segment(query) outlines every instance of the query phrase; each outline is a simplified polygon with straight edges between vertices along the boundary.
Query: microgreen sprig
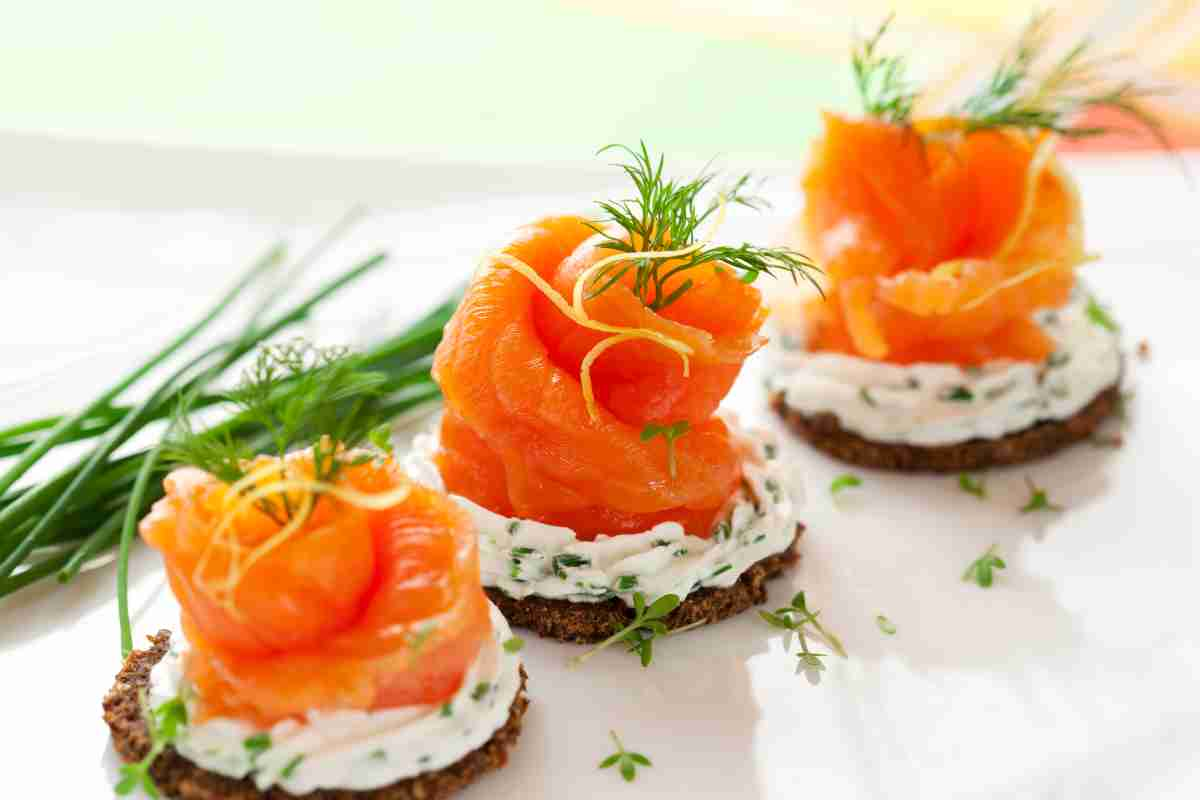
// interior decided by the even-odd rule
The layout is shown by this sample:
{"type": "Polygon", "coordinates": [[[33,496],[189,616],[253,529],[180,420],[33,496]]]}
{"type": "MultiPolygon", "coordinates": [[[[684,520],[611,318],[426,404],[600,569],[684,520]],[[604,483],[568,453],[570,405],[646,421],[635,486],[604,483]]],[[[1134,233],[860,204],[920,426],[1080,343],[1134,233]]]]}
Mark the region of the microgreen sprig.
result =
{"type": "Polygon", "coordinates": [[[973,561],[963,574],[962,580],[968,582],[972,581],[982,588],[990,588],[994,581],[994,570],[1005,569],[1007,563],[996,554],[996,545],[992,544],[983,555],[973,561]]]}
{"type": "Polygon", "coordinates": [[[680,603],[680,598],[673,594],[663,595],[647,606],[645,594],[636,591],[633,596],[634,604],[634,619],[627,625],[618,629],[614,634],[585,653],[572,659],[568,664],[576,668],[597,653],[618,642],[628,643],[628,651],[638,653],[642,666],[646,667],[651,663],[653,656],[653,641],[659,637],[681,632],[695,626],[691,625],[670,632],[664,620],[680,603]]]}
{"type": "Polygon", "coordinates": [[[830,485],[830,494],[835,497],[847,489],[862,486],[862,479],[855,475],[847,473],[834,478],[830,485]]]}
{"type": "Polygon", "coordinates": [[[681,420],[669,425],[659,425],[651,422],[643,428],[640,435],[641,441],[646,442],[660,435],[666,442],[669,474],[673,479],[677,477],[677,467],[675,447],[675,441],[689,431],[689,423],[685,420],[681,420]]]}
{"type": "MultiPolygon", "coordinates": [[[[768,205],[764,199],[747,191],[752,179],[747,173],[717,193],[717,197],[702,205],[700,197],[719,176],[706,168],[688,182],[665,177],[665,158],[653,158],[643,141],[638,149],[616,144],[603,147],[599,153],[617,150],[629,156],[629,162],[616,164],[633,182],[637,196],[619,201],[597,201],[605,216],[590,226],[604,238],[602,248],[620,253],[665,252],[689,248],[699,240],[701,226],[718,211],[723,202],[760,210],[768,205]]],[[[672,260],[644,258],[616,261],[597,270],[585,288],[591,299],[612,288],[633,270],[633,292],[651,310],[662,311],[695,285],[691,278],[675,280],[677,276],[706,264],[741,272],[743,281],[750,283],[762,274],[789,274],[797,282],[801,276],[820,289],[812,273],[819,271],[805,255],[787,248],[768,248],[746,243],[736,246],[706,245],[685,256],[672,260]]]]}
{"type": "Polygon", "coordinates": [[[800,648],[795,674],[804,673],[808,681],[814,685],[819,684],[825,666],[822,660],[827,654],[812,651],[809,647],[808,636],[822,641],[840,657],[846,658],[846,652],[839,638],[826,629],[818,619],[820,612],[810,611],[807,606],[805,594],[802,590],[792,600],[790,605],[771,612],[759,611],[760,617],[770,625],[786,631],[783,644],[785,652],[790,650],[793,638],[797,640],[800,648]]]}
{"type": "Polygon", "coordinates": [[[966,473],[959,474],[958,482],[959,488],[963,491],[973,495],[982,500],[986,499],[987,494],[986,487],[982,478],[978,478],[966,473]]]}
{"type": "Polygon", "coordinates": [[[1116,333],[1120,327],[1109,311],[1093,296],[1089,296],[1085,311],[1088,318],[1092,323],[1097,325],[1112,333],[1116,333]]]}
{"type": "Polygon", "coordinates": [[[387,423],[383,423],[370,430],[368,435],[368,439],[373,446],[380,451],[390,456],[394,454],[394,446],[391,437],[392,432],[391,425],[387,423]]]}
{"type": "Polygon", "coordinates": [[[1062,506],[1050,502],[1048,493],[1044,488],[1037,486],[1031,478],[1026,476],[1025,481],[1030,492],[1030,497],[1026,504],[1020,509],[1021,513],[1026,513],[1060,511],[1065,510],[1062,506]]]}
{"type": "Polygon", "coordinates": [[[616,766],[623,779],[628,782],[635,780],[638,766],[651,767],[653,763],[643,754],[626,750],[615,731],[610,731],[610,735],[617,748],[616,752],[610,755],[598,764],[598,769],[605,769],[616,766]]]}
{"type": "Polygon", "coordinates": [[[116,795],[130,795],[139,787],[148,797],[156,798],[160,796],[156,785],[150,773],[151,767],[167,746],[175,741],[182,726],[187,725],[188,715],[185,702],[180,696],[169,700],[150,711],[143,693],[141,700],[145,715],[151,746],[145,757],[141,761],[121,765],[119,772],[121,777],[115,788],[116,795]]]}

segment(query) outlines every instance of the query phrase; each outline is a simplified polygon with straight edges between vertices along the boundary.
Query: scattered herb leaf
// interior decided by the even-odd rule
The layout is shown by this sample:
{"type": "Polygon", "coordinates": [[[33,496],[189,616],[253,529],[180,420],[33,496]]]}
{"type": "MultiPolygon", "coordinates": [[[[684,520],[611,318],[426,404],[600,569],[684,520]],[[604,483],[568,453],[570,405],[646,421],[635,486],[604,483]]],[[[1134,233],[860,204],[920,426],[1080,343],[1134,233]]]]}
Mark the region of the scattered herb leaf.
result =
{"type": "Polygon", "coordinates": [[[889,636],[897,634],[897,627],[884,615],[881,614],[876,616],[876,623],[881,632],[889,636]]]}
{"type": "Polygon", "coordinates": [[[638,766],[650,767],[653,763],[641,753],[626,751],[615,731],[610,731],[610,735],[617,748],[616,752],[607,757],[599,763],[598,768],[605,769],[616,766],[623,779],[627,782],[632,782],[636,777],[638,766]]]}
{"type": "Polygon", "coordinates": [[[837,477],[831,482],[830,489],[831,495],[836,496],[846,489],[861,486],[863,481],[857,476],[853,474],[844,474],[837,477]]]}
{"type": "Polygon", "coordinates": [[[963,473],[959,475],[958,482],[959,488],[965,492],[974,495],[981,500],[986,499],[986,488],[982,478],[976,478],[967,473],[963,473]]]}
{"type": "Polygon", "coordinates": [[[513,654],[520,652],[523,648],[525,643],[521,637],[517,636],[513,636],[505,641],[503,644],[503,648],[506,653],[513,654]]]}
{"type": "Polygon", "coordinates": [[[1029,513],[1049,511],[1063,511],[1063,507],[1050,502],[1047,491],[1043,488],[1036,485],[1031,478],[1027,476],[1025,480],[1030,492],[1030,497],[1027,503],[1020,509],[1021,513],[1029,513]]]}
{"type": "Polygon", "coordinates": [[[942,394],[941,399],[950,402],[972,402],[974,399],[974,394],[968,387],[959,385],[942,394]]]}
{"type": "Polygon", "coordinates": [[[302,753],[293,758],[285,765],[280,774],[282,778],[286,779],[290,778],[298,767],[303,761],[305,757],[302,753]]]}
{"type": "Polygon", "coordinates": [[[252,760],[271,747],[271,739],[269,734],[265,733],[259,733],[246,738],[243,742],[243,746],[250,756],[252,760]]]}
{"type": "Polygon", "coordinates": [[[842,658],[846,658],[846,653],[839,639],[822,625],[818,619],[820,612],[812,612],[807,607],[805,595],[802,590],[792,600],[791,605],[772,612],[760,611],[760,617],[771,626],[787,631],[784,640],[785,652],[790,650],[793,637],[799,642],[800,652],[796,654],[798,659],[796,674],[804,673],[810,684],[815,685],[819,684],[825,666],[822,660],[827,654],[812,651],[809,647],[808,636],[821,640],[842,658]]]}
{"type": "Polygon", "coordinates": [[[997,545],[992,545],[984,554],[972,562],[963,574],[962,580],[976,583],[983,588],[989,588],[994,582],[994,570],[1006,569],[1006,563],[995,553],[997,545]]]}
{"type": "Polygon", "coordinates": [[[583,654],[572,659],[569,665],[578,667],[598,652],[618,642],[627,642],[629,651],[638,653],[643,667],[649,666],[653,656],[653,642],[657,638],[668,634],[668,628],[662,620],[672,612],[680,603],[679,596],[672,594],[663,595],[647,606],[645,594],[636,591],[633,596],[634,602],[634,619],[626,626],[617,630],[608,638],[583,654]]]}
{"type": "Polygon", "coordinates": [[[1086,308],[1086,315],[1091,322],[1111,332],[1118,332],[1119,326],[1105,307],[1100,304],[1094,296],[1089,296],[1088,302],[1086,308]]]}
{"type": "Polygon", "coordinates": [[[392,440],[392,430],[390,424],[384,423],[373,428],[368,435],[369,441],[380,451],[390,456],[394,454],[394,446],[392,440]]]}

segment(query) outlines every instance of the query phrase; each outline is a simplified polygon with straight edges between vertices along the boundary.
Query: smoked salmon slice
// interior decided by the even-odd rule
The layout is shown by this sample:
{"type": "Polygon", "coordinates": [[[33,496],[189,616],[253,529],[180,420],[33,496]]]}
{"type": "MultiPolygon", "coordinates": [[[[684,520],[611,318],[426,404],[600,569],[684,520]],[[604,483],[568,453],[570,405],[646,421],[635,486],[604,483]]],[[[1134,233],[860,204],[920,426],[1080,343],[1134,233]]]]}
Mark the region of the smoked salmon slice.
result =
{"type": "Polygon", "coordinates": [[[998,358],[1038,361],[1048,357],[1053,343],[1031,323],[1034,310],[1065,304],[1074,284],[1074,268],[1084,259],[1079,204],[1073,183],[1057,165],[1048,136],[1005,129],[970,131],[958,119],[942,118],[899,124],[873,118],[855,120],[828,113],[803,184],[806,200],[803,224],[807,244],[829,277],[828,301],[814,300],[809,304],[810,347],[892,362],[949,361],[970,365],[998,358]]]}
{"type": "MultiPolygon", "coordinates": [[[[764,343],[758,334],[766,315],[760,292],[715,262],[688,270],[689,290],[661,310],[653,310],[634,290],[632,272],[584,302],[589,317],[610,325],[653,331],[685,344],[691,352],[686,376],[677,353],[645,339],[624,340],[604,350],[590,367],[597,408],[593,418],[584,396],[580,375],[588,354],[610,334],[583,327],[567,315],[525,276],[505,263],[506,256],[521,260],[563,298],[571,298],[580,277],[599,260],[614,253],[583,217],[559,216],[542,219],[518,231],[511,241],[481,266],[436,351],[433,373],[446,398],[437,463],[447,489],[501,514],[568,526],[581,538],[645,530],[662,521],[677,521],[691,534],[705,537],[741,481],[741,456],[726,424],[713,415],[749,355],[764,343]],[[646,424],[688,422],[687,434],[674,441],[676,470],[671,474],[665,439],[642,439],[646,424]]],[[[680,284],[667,281],[667,294],[680,284]]]]}
{"type": "MultiPolygon", "coordinates": [[[[239,495],[233,487],[194,467],[177,468],[165,480],[166,493],[140,525],[143,538],[163,554],[170,584],[182,607],[182,626],[190,645],[184,671],[197,692],[197,720],[228,716],[265,726],[315,710],[377,709],[440,703],[456,692],[490,631],[488,604],[480,584],[475,531],[468,515],[446,496],[410,483],[390,458],[348,462],[337,474],[335,489],[374,497],[394,491],[399,499],[388,507],[370,511],[337,494],[316,494],[311,511],[285,540],[266,551],[261,546],[281,533],[281,524],[257,506],[238,505],[239,495]]],[[[280,459],[260,457],[249,466],[252,473],[282,465],[290,476],[313,477],[312,452],[308,449],[280,459]]],[[[297,508],[305,499],[297,494],[291,499],[297,508]]]]}

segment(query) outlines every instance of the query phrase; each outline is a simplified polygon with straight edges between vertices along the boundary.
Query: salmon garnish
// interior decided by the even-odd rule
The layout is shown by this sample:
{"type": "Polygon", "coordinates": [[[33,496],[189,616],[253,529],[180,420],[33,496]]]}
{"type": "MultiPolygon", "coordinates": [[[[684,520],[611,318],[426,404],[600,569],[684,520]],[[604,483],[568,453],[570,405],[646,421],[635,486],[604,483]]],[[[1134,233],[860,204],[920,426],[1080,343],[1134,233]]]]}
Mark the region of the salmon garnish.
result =
{"type": "Polygon", "coordinates": [[[785,272],[800,276],[811,265],[802,255],[783,249],[714,246],[700,237],[700,226],[719,221],[728,202],[753,203],[740,194],[745,178],[704,211],[695,198],[713,177],[706,174],[687,184],[668,181],[643,146],[624,169],[637,185],[639,200],[601,204],[609,218],[606,225],[571,216],[548,217],[522,228],[505,246],[485,258],[436,353],[433,373],[446,398],[437,463],[447,489],[498,513],[571,527],[580,539],[645,530],[661,522],[676,521],[694,535],[708,537],[715,519],[740,485],[742,456],[725,423],[714,414],[750,354],[764,343],[759,332],[767,314],[760,292],[746,281],[762,273],[785,272]],[[649,435],[657,424],[687,433],[671,439],[649,435]]]}
{"type": "Polygon", "coordinates": [[[1100,73],[1105,60],[1091,56],[1086,39],[1047,67],[1041,64],[1049,33],[1049,16],[1036,16],[982,88],[943,115],[921,118],[914,113],[922,94],[906,82],[902,57],[882,55],[877,47],[889,23],[855,49],[853,66],[867,116],[856,120],[828,113],[803,184],[806,200],[802,231],[809,249],[828,274],[827,299],[808,303],[809,348],[898,363],[945,362],[972,365],[995,359],[1042,361],[1054,345],[1033,321],[1034,311],[1063,305],[1072,293],[1076,268],[1086,262],[1079,200],[1073,183],[1056,160],[1055,145],[1060,138],[1091,137],[1106,131],[1075,123],[1084,111],[1104,108],[1159,132],[1158,124],[1137,103],[1147,92],[1128,82],[1113,82],[1100,73]]]}
{"type": "Polygon", "coordinates": [[[170,584],[182,608],[182,626],[191,647],[186,656],[185,674],[196,691],[196,720],[226,716],[265,726],[315,710],[369,710],[438,703],[453,695],[490,632],[488,605],[480,584],[475,532],[468,516],[447,497],[408,482],[389,456],[344,464],[333,483],[319,492],[303,487],[314,475],[312,453],[302,450],[283,459],[262,456],[249,467],[257,486],[272,490],[272,476],[286,475],[275,491],[288,492],[294,507],[312,509],[283,525],[233,486],[193,466],[174,470],[165,481],[166,495],[140,525],[143,538],[163,554],[170,584]]]}

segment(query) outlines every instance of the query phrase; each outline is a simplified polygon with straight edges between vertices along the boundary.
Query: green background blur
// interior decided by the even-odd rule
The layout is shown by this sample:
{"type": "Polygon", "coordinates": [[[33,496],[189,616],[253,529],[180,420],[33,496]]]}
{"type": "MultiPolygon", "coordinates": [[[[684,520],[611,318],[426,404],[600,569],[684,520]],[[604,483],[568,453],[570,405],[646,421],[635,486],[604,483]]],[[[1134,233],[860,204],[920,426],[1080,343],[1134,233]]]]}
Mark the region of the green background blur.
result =
{"type": "Polygon", "coordinates": [[[847,53],[854,32],[870,31],[893,9],[898,13],[888,42],[907,57],[915,77],[937,76],[965,63],[988,67],[1034,9],[1054,7],[1064,35],[1072,41],[1088,33],[1111,48],[1133,52],[1146,75],[1181,82],[1173,109],[1158,110],[1171,123],[1185,117],[1183,141],[1199,140],[1200,4],[1197,0],[1071,0],[1055,3],[1014,0],[514,0],[300,2],[211,0],[194,4],[125,0],[115,3],[49,1],[9,5],[0,21],[0,132],[207,148],[484,162],[581,162],[600,145],[647,138],[654,147],[688,160],[721,154],[759,162],[795,163],[819,125],[819,108],[855,108],[847,53]]]}
{"type": "MultiPolygon", "coordinates": [[[[652,21],[634,21],[548,0],[465,3],[168,3],[138,2],[23,4],[0,29],[0,130],[170,144],[366,155],[410,155],[461,161],[572,161],[588,159],[598,145],[652,136],[654,146],[689,158],[722,153],[793,160],[818,123],[813,107],[844,102],[852,91],[844,61],[832,70],[828,54],[810,55],[794,44],[754,38],[729,38],[652,21]]],[[[839,23],[848,41],[851,23],[839,23]]]]}

